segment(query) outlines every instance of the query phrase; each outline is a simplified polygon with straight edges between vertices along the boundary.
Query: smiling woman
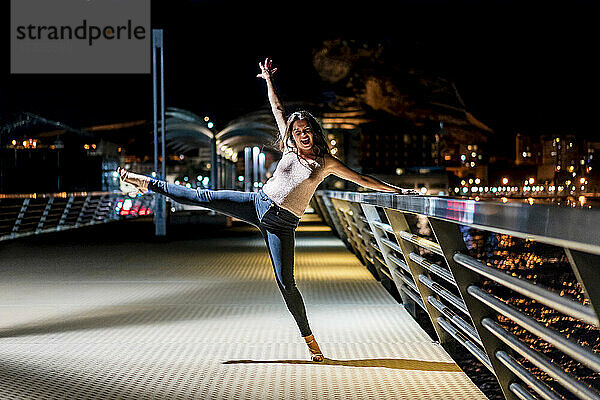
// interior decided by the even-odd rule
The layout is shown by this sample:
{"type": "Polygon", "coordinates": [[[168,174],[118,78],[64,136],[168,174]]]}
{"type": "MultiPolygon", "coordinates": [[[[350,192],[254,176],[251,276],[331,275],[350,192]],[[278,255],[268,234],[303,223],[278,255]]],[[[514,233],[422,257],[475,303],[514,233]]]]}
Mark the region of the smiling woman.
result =
{"type": "Polygon", "coordinates": [[[265,239],[278,285],[288,308],[294,318],[311,354],[312,360],[322,362],[324,357],[310,329],[303,299],[296,285],[294,275],[295,230],[317,187],[328,175],[333,174],[371,189],[406,194],[419,194],[412,191],[399,188],[374,178],[355,172],[331,155],[324,133],[316,119],[306,111],[294,112],[285,120],[283,107],[275,92],[270,78],[277,69],[271,68],[271,61],[266,59],[264,64],[260,63],[261,73],[256,75],[267,82],[269,101],[279,129],[278,142],[283,155],[272,176],[258,192],[245,192],[225,190],[193,189],[129,172],[119,168],[118,173],[122,180],[135,186],[142,192],[149,190],[162,194],[184,204],[199,205],[237,218],[259,228],[265,239]]]}
{"type": "Polygon", "coordinates": [[[289,148],[293,151],[297,152],[299,151],[305,155],[310,155],[322,157],[326,154],[330,154],[329,147],[327,143],[325,135],[320,125],[312,115],[306,111],[298,111],[291,114],[287,120],[285,134],[280,136],[280,143],[279,147],[282,152],[289,148]]]}

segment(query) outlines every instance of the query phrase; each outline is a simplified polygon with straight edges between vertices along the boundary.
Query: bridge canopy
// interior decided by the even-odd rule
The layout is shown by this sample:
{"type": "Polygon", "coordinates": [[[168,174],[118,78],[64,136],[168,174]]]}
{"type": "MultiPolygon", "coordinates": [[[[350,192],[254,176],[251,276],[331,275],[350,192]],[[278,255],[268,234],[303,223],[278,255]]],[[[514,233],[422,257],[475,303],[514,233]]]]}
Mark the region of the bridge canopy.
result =
{"type": "Polygon", "coordinates": [[[269,146],[277,136],[277,128],[270,110],[262,110],[246,114],[230,122],[221,131],[215,132],[208,127],[208,122],[193,112],[177,108],[168,108],[166,112],[166,137],[168,145],[171,149],[178,151],[189,151],[209,147],[211,139],[216,139],[217,151],[220,155],[225,149],[230,149],[234,152],[242,151],[244,147],[261,146],[267,145],[265,149],[271,148],[275,151],[275,147],[269,146]]]}

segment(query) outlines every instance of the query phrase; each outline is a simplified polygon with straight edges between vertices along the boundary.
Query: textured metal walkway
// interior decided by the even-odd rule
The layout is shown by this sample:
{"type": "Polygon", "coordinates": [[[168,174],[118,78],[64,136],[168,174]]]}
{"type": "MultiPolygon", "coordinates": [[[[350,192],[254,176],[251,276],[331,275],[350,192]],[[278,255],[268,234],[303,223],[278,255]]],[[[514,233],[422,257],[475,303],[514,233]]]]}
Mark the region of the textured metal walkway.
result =
{"type": "Polygon", "coordinates": [[[297,231],[296,280],[306,302],[309,321],[327,359],[324,364],[311,363],[305,344],[277,289],[263,239],[254,228],[240,224],[230,228],[197,225],[194,232],[174,230],[168,242],[152,242],[153,226],[146,222],[130,221],[0,244],[0,399],[427,399],[486,399],[437,343],[433,342],[403,309],[324,226],[304,222],[297,231]]]}

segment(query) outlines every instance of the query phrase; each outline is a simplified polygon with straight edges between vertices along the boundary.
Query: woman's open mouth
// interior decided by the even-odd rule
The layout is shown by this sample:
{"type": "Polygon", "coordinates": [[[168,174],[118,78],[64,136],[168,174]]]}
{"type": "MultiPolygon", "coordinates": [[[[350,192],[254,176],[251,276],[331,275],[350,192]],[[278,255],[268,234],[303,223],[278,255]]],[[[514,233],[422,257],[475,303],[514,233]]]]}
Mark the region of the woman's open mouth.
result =
{"type": "Polygon", "coordinates": [[[304,146],[308,146],[310,143],[310,138],[304,138],[306,139],[302,139],[301,142],[304,146]]]}

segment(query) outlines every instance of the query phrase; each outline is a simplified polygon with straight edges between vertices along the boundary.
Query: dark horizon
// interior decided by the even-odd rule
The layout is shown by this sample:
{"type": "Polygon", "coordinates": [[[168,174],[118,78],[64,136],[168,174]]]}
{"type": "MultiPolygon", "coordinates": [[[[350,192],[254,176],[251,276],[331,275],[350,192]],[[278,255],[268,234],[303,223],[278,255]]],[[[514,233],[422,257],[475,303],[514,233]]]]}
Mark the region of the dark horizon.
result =
{"type": "MultiPolygon", "coordinates": [[[[165,42],[166,104],[213,117],[218,130],[232,119],[267,105],[264,83],[255,77],[260,59],[271,57],[279,68],[277,82],[283,101],[319,101],[329,88],[319,77],[312,63],[312,52],[323,40],[337,38],[362,40],[386,45],[390,63],[448,79],[455,83],[469,112],[496,131],[495,141],[504,142],[516,134],[571,133],[590,138],[594,136],[598,62],[594,60],[594,42],[592,2],[521,4],[515,1],[401,2],[396,13],[383,2],[326,3],[304,2],[292,8],[278,8],[275,3],[254,4],[230,2],[181,0],[168,2],[152,2],[152,28],[164,28],[165,42]]],[[[0,83],[0,118],[12,112],[28,111],[78,127],[152,118],[151,75],[10,75],[8,58],[3,67],[0,83]]],[[[7,45],[8,27],[3,44],[7,45]]]]}

